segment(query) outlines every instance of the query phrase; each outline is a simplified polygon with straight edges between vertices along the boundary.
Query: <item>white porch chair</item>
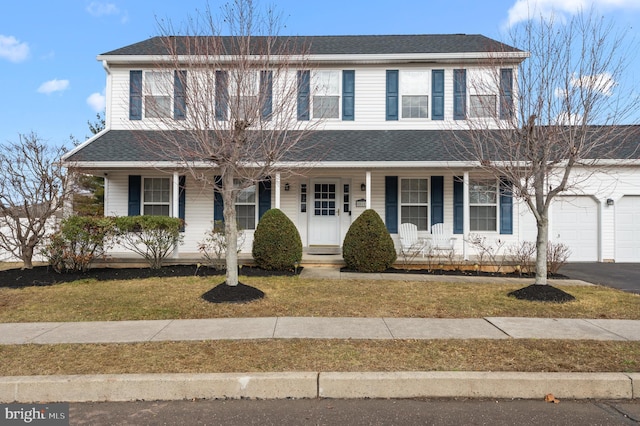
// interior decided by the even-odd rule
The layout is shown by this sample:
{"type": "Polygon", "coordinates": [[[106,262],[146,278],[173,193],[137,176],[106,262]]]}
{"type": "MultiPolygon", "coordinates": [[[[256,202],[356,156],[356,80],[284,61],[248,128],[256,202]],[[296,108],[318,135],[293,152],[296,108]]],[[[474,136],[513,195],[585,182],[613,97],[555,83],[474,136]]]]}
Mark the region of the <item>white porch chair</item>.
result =
{"type": "Polygon", "coordinates": [[[425,249],[428,245],[428,241],[422,238],[418,237],[418,230],[416,225],[412,223],[401,223],[399,229],[399,235],[401,246],[401,253],[409,254],[412,253],[421,253],[423,258],[425,255],[425,249]]]}
{"type": "Polygon", "coordinates": [[[451,231],[446,229],[445,228],[443,223],[437,223],[431,226],[431,248],[436,251],[453,251],[456,239],[453,235],[451,231]]]}

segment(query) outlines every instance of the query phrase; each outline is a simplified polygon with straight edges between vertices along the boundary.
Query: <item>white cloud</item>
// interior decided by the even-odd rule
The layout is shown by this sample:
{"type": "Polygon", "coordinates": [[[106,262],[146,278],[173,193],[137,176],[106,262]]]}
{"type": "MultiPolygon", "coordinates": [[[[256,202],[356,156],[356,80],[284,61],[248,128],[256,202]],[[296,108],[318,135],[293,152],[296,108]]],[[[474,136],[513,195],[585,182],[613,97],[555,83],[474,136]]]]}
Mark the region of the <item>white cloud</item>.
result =
{"type": "Polygon", "coordinates": [[[55,92],[67,90],[69,86],[69,80],[60,80],[54,79],[44,83],[36,90],[40,93],[46,94],[48,95],[55,92]]]}
{"type": "Polygon", "coordinates": [[[104,111],[106,103],[106,99],[104,94],[102,93],[95,92],[88,97],[86,101],[89,106],[96,112],[100,112],[104,111]]]}
{"type": "Polygon", "coordinates": [[[118,8],[115,4],[111,3],[94,1],[88,5],[86,9],[89,14],[96,17],[108,15],[116,15],[120,12],[118,8]]]}
{"type": "Polygon", "coordinates": [[[587,10],[592,6],[614,9],[625,9],[640,8],[640,0],[516,0],[515,4],[509,9],[506,26],[511,26],[519,22],[528,20],[531,17],[541,17],[548,18],[554,15],[573,14],[577,13],[581,10],[587,10]]]}
{"type": "Polygon", "coordinates": [[[0,58],[4,58],[12,62],[20,62],[26,60],[29,55],[29,45],[25,42],[21,42],[12,36],[5,36],[0,34],[0,58]]]}
{"type": "Polygon", "coordinates": [[[590,76],[572,77],[571,84],[575,87],[581,87],[598,92],[606,96],[611,96],[616,83],[611,74],[607,73],[601,73],[603,74],[589,75],[590,76]]]}

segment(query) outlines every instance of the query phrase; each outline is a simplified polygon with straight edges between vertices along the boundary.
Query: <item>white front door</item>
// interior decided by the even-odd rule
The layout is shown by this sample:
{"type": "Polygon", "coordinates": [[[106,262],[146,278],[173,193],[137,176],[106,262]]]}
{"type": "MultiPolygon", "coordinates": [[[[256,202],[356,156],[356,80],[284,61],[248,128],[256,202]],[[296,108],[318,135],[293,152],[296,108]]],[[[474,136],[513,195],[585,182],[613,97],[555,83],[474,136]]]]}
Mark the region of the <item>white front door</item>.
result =
{"type": "Polygon", "coordinates": [[[309,246],[340,246],[340,210],[341,202],[340,195],[340,179],[317,179],[312,182],[310,194],[312,199],[311,206],[309,213],[310,217],[309,226],[309,246]]]}

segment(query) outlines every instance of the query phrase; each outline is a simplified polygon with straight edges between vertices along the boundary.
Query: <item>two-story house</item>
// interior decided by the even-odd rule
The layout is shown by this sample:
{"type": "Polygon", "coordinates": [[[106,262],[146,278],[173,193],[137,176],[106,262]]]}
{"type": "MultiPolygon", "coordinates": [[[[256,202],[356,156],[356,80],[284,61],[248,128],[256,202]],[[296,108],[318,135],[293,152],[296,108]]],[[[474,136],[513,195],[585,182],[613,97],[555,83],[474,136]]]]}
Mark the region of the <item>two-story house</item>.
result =
{"type": "MultiPolygon", "coordinates": [[[[528,53],[480,35],[446,35],[344,36],[305,37],[314,68],[290,70],[298,79],[298,120],[319,120],[319,125],[307,142],[318,152],[313,167],[292,175],[276,173],[265,183],[244,190],[235,202],[238,221],[246,236],[241,252],[251,252],[252,234],[263,212],[272,207],[280,208],[297,226],[307,253],[338,253],[350,224],[368,207],[377,210],[397,243],[399,224],[409,221],[417,225],[420,234],[428,235],[431,225],[439,222],[456,235],[456,252],[467,257],[474,255],[465,238],[474,234],[511,243],[536,240],[535,221],[525,205],[513,199],[506,183],[482,174],[470,159],[461,158],[452,144],[465,130],[465,121],[501,116],[514,103],[518,68],[528,53]],[[488,58],[501,60],[498,69],[487,70],[488,58]]],[[[196,256],[204,234],[222,215],[221,198],[175,168],[152,161],[149,152],[139,147],[140,135],[153,139],[153,114],[149,105],[162,105],[179,119],[180,91],[185,89],[176,77],[175,94],[163,97],[153,93],[154,63],[156,57],[168,54],[157,37],[99,55],[107,75],[106,129],[62,158],[70,166],[105,178],[105,215],[162,214],[185,219],[184,244],[178,248],[181,256],[196,256]]],[[[559,198],[552,207],[550,239],[567,244],[572,251],[572,260],[640,261],[640,177],[636,161],[630,160],[624,169],[594,177],[582,193],[559,198]]]]}

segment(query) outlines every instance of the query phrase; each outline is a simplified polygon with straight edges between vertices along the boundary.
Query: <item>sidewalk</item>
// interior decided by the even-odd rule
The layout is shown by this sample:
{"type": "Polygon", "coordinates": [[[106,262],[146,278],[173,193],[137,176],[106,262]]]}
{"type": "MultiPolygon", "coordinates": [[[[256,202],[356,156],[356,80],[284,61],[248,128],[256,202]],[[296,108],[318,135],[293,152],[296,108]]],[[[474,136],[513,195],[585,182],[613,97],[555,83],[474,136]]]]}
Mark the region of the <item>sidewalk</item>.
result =
{"type": "Polygon", "coordinates": [[[640,341],[640,320],[626,320],[530,318],[496,317],[461,319],[408,318],[334,318],[312,317],[269,317],[265,318],[229,318],[182,320],[128,321],[53,323],[18,323],[0,324],[0,345],[32,344],[63,344],[116,343],[217,340],[270,339],[413,339],[419,340],[442,339],[549,339],[617,341],[640,341]]]}
{"type": "MultiPolygon", "coordinates": [[[[0,402],[69,401],[123,401],[140,399],[245,398],[399,398],[432,397],[542,398],[548,392],[560,398],[591,398],[624,399],[640,398],[640,374],[608,373],[523,373],[485,372],[355,372],[345,373],[323,372],[286,372],[280,373],[195,374],[147,374],[66,376],[0,377],[0,402]]],[[[640,341],[640,320],[622,320],[496,317],[460,319],[416,318],[362,318],[271,317],[267,318],[230,318],[174,320],[52,323],[0,323],[0,345],[79,343],[116,343],[180,341],[263,339],[575,339],[607,341],[640,341]]],[[[365,274],[343,273],[334,268],[305,268],[303,273],[306,278],[346,279],[431,280],[461,282],[487,282],[486,278],[403,274],[365,274]]],[[[577,280],[557,280],[553,285],[591,285],[577,280]]],[[[501,282],[516,282],[526,285],[531,280],[500,278],[501,282]]]]}

